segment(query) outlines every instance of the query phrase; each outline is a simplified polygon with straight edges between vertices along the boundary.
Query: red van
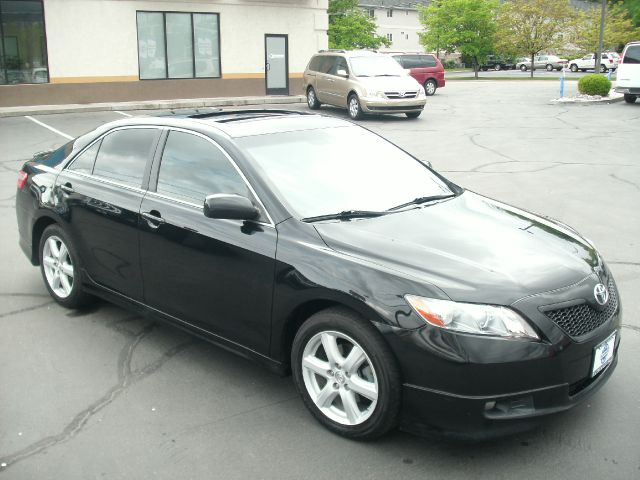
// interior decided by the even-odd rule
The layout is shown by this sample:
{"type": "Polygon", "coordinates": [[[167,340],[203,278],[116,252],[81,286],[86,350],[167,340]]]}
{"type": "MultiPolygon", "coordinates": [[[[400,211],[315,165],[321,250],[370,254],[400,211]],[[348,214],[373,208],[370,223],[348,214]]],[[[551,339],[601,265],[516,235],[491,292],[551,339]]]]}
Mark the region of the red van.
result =
{"type": "Polygon", "coordinates": [[[445,71],[443,66],[439,59],[434,55],[430,54],[396,54],[392,56],[402,67],[410,71],[410,75],[420,83],[425,89],[426,95],[430,96],[434,94],[437,88],[441,88],[445,86],[445,71]]]}

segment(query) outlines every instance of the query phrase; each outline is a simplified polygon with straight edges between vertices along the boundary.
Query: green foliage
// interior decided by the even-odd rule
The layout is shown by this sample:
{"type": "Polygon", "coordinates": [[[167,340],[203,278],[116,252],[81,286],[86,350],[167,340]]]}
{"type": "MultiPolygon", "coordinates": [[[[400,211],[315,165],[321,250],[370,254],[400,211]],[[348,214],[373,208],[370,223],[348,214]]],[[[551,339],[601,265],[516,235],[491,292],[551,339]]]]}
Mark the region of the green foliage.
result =
{"type": "Polygon", "coordinates": [[[363,12],[358,6],[358,0],[330,0],[328,9],[329,21],[328,38],[329,36],[329,47],[336,49],[356,49],[365,48],[376,49],[383,45],[390,46],[390,42],[385,38],[376,34],[376,24],[374,20],[363,12]]]}
{"type": "Polygon", "coordinates": [[[428,7],[418,7],[420,20],[425,29],[420,35],[421,43],[428,51],[439,50],[456,51],[472,59],[477,78],[477,69],[480,59],[489,54],[493,53],[493,41],[496,28],[496,16],[501,4],[497,0],[433,0],[428,7]]]}
{"type": "Polygon", "coordinates": [[[593,95],[608,96],[610,90],[612,85],[611,81],[606,78],[605,76],[597,74],[590,74],[582,77],[578,83],[578,89],[580,93],[588,95],[593,95]]]}
{"type": "Polygon", "coordinates": [[[452,60],[446,60],[443,62],[443,67],[446,69],[453,69],[458,68],[458,65],[456,61],[452,60]]]}
{"type": "MultiPolygon", "coordinates": [[[[610,3],[607,8],[603,43],[604,51],[614,50],[630,41],[640,38],[640,28],[636,28],[628,10],[622,3],[610,3]]],[[[573,41],[580,49],[584,53],[595,53],[598,48],[601,13],[601,8],[598,6],[579,13],[577,23],[574,32],[574,37],[573,41]]]]}

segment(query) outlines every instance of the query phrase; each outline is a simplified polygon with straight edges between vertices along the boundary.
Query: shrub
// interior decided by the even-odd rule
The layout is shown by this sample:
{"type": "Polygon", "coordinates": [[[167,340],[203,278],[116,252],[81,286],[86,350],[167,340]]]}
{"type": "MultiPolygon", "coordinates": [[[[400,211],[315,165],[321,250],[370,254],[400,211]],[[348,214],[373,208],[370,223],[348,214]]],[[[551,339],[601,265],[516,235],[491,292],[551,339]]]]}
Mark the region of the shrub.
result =
{"type": "Polygon", "coordinates": [[[578,89],[580,93],[588,95],[593,95],[608,96],[612,83],[605,76],[597,74],[590,74],[584,76],[579,80],[578,89]]]}
{"type": "Polygon", "coordinates": [[[446,60],[443,62],[443,67],[446,69],[453,69],[458,68],[458,63],[454,60],[446,60]]]}

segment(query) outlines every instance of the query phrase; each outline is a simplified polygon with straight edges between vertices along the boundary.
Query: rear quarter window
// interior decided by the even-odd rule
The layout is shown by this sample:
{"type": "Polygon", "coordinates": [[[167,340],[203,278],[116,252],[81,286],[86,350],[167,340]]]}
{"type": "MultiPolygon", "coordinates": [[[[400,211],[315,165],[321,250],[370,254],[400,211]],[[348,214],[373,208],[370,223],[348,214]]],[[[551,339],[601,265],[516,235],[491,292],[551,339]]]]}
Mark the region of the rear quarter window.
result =
{"type": "Polygon", "coordinates": [[[630,45],[624,54],[623,64],[640,64],[640,45],[630,45]]]}

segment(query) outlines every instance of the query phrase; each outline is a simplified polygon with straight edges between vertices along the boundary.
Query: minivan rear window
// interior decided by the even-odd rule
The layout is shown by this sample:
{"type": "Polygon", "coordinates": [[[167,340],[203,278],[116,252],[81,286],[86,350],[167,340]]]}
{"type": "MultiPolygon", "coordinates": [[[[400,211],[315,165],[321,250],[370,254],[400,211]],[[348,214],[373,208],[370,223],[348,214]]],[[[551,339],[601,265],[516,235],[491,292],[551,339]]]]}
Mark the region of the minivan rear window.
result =
{"type": "Polygon", "coordinates": [[[630,45],[624,54],[623,64],[636,64],[640,63],[640,45],[630,45]]]}

